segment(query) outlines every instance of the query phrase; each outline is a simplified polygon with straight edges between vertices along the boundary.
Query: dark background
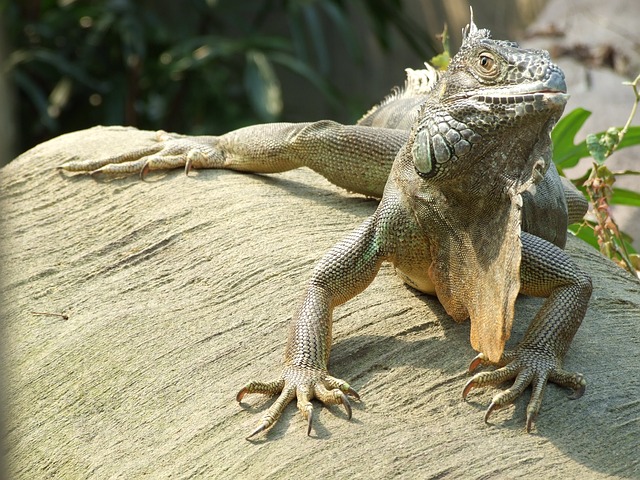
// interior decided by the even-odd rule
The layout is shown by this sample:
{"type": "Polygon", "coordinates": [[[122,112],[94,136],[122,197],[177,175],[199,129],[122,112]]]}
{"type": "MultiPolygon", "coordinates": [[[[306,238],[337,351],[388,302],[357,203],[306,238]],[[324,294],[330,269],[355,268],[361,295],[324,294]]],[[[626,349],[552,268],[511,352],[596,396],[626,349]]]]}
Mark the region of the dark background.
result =
{"type": "Polygon", "coordinates": [[[97,125],[129,125],[144,129],[161,129],[188,134],[219,134],[245,125],[270,121],[304,121],[327,118],[350,124],[356,120],[395,86],[404,84],[404,67],[418,68],[442,49],[437,36],[447,22],[451,35],[451,48],[455,52],[459,46],[461,29],[469,20],[469,4],[473,4],[477,24],[491,29],[496,38],[517,38],[546,2],[542,0],[509,1],[367,0],[264,0],[256,1],[222,0],[153,1],[109,0],[78,1],[70,0],[2,0],[0,47],[4,75],[0,87],[0,106],[2,129],[0,140],[0,165],[35,145],[60,134],[97,125]]]}

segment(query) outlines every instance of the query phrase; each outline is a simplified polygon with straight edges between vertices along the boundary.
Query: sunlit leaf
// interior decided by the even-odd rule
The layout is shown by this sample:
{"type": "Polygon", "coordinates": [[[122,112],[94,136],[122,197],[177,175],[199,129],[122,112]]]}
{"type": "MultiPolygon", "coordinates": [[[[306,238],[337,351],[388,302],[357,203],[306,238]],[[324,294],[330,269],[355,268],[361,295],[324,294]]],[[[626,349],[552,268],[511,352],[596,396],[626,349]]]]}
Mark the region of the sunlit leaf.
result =
{"type": "Polygon", "coordinates": [[[640,192],[630,190],[621,188],[613,188],[613,192],[612,197],[610,201],[611,204],[623,205],[627,205],[640,207],[640,192]]]}
{"type": "Polygon", "coordinates": [[[618,146],[617,149],[620,150],[620,149],[636,145],[640,145],[640,126],[630,126],[627,131],[623,139],[618,146]]]}
{"type": "MultiPolygon", "coordinates": [[[[595,222],[591,221],[585,221],[580,224],[576,223],[569,226],[568,230],[576,236],[590,245],[599,250],[599,244],[594,232],[595,222]]],[[[632,244],[633,240],[631,236],[623,232],[620,232],[624,246],[628,253],[637,253],[632,244]]]]}
{"type": "Polygon", "coordinates": [[[606,159],[607,150],[605,146],[601,143],[597,135],[593,134],[588,134],[585,140],[588,152],[595,161],[600,165],[604,163],[606,159]]]}
{"type": "Polygon", "coordinates": [[[441,35],[443,49],[442,53],[439,54],[431,58],[430,62],[432,66],[439,70],[443,71],[447,69],[451,59],[450,52],[450,43],[448,29],[445,23],[444,29],[441,35]]]}
{"type": "Polygon", "coordinates": [[[574,142],[575,137],[580,129],[591,114],[591,112],[582,108],[577,108],[569,113],[558,122],[553,130],[551,135],[553,143],[553,158],[554,162],[560,171],[575,166],[581,158],[590,156],[585,142],[576,145],[574,142]]]}
{"type": "Polygon", "coordinates": [[[599,245],[592,226],[581,224],[571,224],[568,228],[574,235],[593,247],[599,250],[599,245]]]}

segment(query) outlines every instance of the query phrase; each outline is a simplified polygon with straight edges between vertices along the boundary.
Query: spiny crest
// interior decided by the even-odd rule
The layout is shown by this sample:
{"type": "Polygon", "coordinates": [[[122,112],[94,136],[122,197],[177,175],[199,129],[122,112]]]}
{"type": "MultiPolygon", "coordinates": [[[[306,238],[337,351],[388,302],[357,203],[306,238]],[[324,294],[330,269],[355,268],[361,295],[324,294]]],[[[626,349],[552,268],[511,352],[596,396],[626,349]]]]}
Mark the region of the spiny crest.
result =
{"type": "Polygon", "coordinates": [[[433,89],[438,80],[440,75],[438,71],[428,63],[424,62],[425,67],[424,69],[416,70],[410,68],[406,68],[405,71],[407,75],[404,90],[406,96],[423,96],[433,89]]]}
{"type": "Polygon", "coordinates": [[[487,39],[491,38],[491,32],[487,29],[479,29],[476,25],[474,21],[473,13],[473,9],[474,8],[470,7],[470,23],[463,29],[462,33],[463,41],[460,50],[462,50],[468,45],[475,43],[478,39],[487,38],[487,39]]]}
{"type": "Polygon", "coordinates": [[[425,96],[428,92],[432,90],[434,86],[437,82],[441,73],[425,61],[425,68],[416,70],[409,68],[405,68],[406,76],[404,87],[395,87],[392,92],[379,103],[369,110],[362,118],[365,118],[380,108],[390,103],[399,99],[421,97],[425,96]]]}

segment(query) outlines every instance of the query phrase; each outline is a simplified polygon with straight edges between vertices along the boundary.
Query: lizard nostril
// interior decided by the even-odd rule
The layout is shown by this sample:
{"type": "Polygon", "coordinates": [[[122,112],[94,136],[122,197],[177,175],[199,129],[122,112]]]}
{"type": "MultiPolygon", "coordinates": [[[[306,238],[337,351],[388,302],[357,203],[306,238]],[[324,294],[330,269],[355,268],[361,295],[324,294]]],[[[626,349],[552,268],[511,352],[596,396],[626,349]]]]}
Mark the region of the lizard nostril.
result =
{"type": "Polygon", "coordinates": [[[564,93],[568,92],[564,76],[561,71],[557,70],[558,69],[553,69],[550,74],[548,79],[544,82],[547,87],[552,90],[557,91],[564,93]]]}

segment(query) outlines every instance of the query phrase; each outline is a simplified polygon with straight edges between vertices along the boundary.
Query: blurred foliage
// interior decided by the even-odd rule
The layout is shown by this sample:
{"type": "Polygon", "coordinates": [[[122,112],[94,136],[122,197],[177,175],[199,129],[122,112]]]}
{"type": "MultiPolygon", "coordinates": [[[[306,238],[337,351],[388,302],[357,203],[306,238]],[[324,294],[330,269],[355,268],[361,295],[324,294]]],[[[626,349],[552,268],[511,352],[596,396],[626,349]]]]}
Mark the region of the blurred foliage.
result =
{"type": "Polygon", "coordinates": [[[338,36],[355,63],[362,57],[360,41],[353,29],[354,17],[371,30],[383,51],[389,48],[393,32],[424,59],[435,52],[429,36],[403,9],[402,0],[264,0],[247,2],[226,0],[146,1],[120,0],[0,0],[0,10],[12,52],[3,67],[19,91],[21,150],[61,133],[100,124],[124,124],[146,129],[174,130],[187,134],[216,134],[250,124],[276,120],[281,115],[283,100],[279,76],[286,68],[314,86],[336,110],[349,108],[349,97],[335,88],[328,77],[332,60],[326,35],[338,36]]]}
{"type": "Polygon", "coordinates": [[[445,23],[443,32],[436,37],[441,41],[442,45],[442,52],[438,54],[431,58],[430,62],[433,67],[440,71],[444,71],[447,69],[451,59],[451,54],[450,39],[448,31],[448,27],[445,23]]]}
{"type": "Polygon", "coordinates": [[[574,138],[592,112],[580,108],[572,111],[559,121],[552,133],[554,148],[554,161],[560,173],[564,175],[564,170],[576,166],[583,158],[590,158],[591,166],[583,176],[572,181],[585,195],[590,202],[592,219],[570,227],[576,235],[592,245],[621,266],[640,277],[640,256],[636,253],[631,244],[632,239],[618,228],[611,210],[611,205],[626,205],[640,207],[640,192],[613,187],[617,177],[628,175],[640,175],[640,170],[611,171],[606,164],[607,160],[615,151],[635,145],[640,145],[640,126],[631,126],[640,100],[639,84],[640,74],[634,81],[627,84],[633,88],[635,100],[626,123],[623,127],[612,127],[602,132],[588,135],[584,141],[576,144],[574,138]]]}

